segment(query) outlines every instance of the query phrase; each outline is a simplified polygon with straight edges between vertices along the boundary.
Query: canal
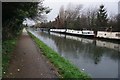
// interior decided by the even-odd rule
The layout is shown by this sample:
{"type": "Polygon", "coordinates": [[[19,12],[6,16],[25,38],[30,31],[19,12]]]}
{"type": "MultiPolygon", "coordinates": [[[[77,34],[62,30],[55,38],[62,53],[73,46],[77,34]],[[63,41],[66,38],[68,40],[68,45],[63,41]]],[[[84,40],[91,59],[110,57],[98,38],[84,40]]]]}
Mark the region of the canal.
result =
{"type": "Polygon", "coordinates": [[[118,70],[119,65],[118,63],[120,59],[120,55],[119,57],[120,51],[120,44],[109,42],[97,40],[84,38],[74,36],[66,35],[57,33],[49,32],[51,33],[46,32],[34,31],[34,32],[32,31],[36,36],[46,44],[57,52],[63,57],[67,59],[73,64],[80,69],[89,75],[93,78],[118,78],[118,70]]]}

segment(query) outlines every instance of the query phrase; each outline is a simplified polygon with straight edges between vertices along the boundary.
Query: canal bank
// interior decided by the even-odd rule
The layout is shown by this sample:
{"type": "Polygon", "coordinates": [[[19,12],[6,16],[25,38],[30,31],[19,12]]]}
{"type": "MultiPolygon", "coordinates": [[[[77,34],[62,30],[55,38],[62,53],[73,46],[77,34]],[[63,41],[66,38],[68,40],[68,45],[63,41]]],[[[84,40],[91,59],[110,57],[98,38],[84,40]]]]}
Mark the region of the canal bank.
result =
{"type": "Polygon", "coordinates": [[[91,80],[90,76],[89,76],[85,73],[82,71],[81,71],[67,60],[62,57],[57,53],[45,44],[36,37],[31,33],[29,31],[29,33],[33,39],[34,39],[38,46],[42,51],[47,58],[52,62],[50,63],[53,63],[56,68],[57,68],[59,73],[62,77],[63,78],[81,78],[79,79],[89,80],[90,79],[91,80]]]}

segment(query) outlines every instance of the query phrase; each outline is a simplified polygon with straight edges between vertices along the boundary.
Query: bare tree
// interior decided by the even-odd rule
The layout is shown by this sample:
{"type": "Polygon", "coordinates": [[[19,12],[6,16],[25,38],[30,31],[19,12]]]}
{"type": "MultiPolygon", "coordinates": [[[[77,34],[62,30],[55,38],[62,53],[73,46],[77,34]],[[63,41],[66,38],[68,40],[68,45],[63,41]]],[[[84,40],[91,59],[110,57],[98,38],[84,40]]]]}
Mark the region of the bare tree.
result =
{"type": "Polygon", "coordinates": [[[74,4],[69,4],[66,10],[65,11],[65,15],[66,19],[73,20],[75,20],[80,14],[80,10],[82,9],[82,5],[80,4],[76,6],[72,5],[74,4]]]}
{"type": "Polygon", "coordinates": [[[97,13],[97,9],[95,8],[88,8],[90,9],[86,10],[87,11],[86,14],[87,19],[87,23],[86,23],[89,29],[94,29],[96,25],[97,13]]]}
{"type": "Polygon", "coordinates": [[[64,6],[60,6],[62,7],[60,8],[58,16],[55,18],[56,28],[72,28],[73,27],[74,29],[74,23],[73,25],[74,20],[75,20],[79,17],[80,13],[81,8],[82,10],[82,5],[80,5],[74,6],[74,5],[70,3],[70,5],[69,3],[65,11],[64,6]]]}
{"type": "Polygon", "coordinates": [[[65,6],[61,6],[60,10],[59,11],[59,17],[58,15],[59,19],[59,23],[61,23],[59,25],[61,28],[64,27],[65,14],[64,7],[65,6]]]}
{"type": "Polygon", "coordinates": [[[76,6],[72,5],[74,4],[69,4],[66,9],[65,12],[65,24],[67,28],[71,28],[74,29],[79,26],[74,26],[75,20],[77,20],[80,15],[81,9],[82,9],[82,5],[80,4],[76,6]]]}

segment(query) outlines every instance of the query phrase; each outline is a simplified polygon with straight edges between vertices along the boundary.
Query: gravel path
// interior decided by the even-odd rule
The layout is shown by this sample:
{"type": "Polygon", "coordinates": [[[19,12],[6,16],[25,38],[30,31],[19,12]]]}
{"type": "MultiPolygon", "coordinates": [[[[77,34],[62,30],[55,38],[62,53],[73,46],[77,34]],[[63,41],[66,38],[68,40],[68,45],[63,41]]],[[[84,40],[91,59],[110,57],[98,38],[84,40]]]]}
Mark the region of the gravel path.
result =
{"type": "Polygon", "coordinates": [[[27,33],[24,29],[23,32],[21,36],[20,37],[15,50],[13,54],[12,59],[10,62],[10,66],[9,66],[7,74],[4,76],[7,78],[57,78],[57,72],[56,70],[47,59],[43,56],[41,51],[37,47],[35,44],[35,43],[27,33]]]}

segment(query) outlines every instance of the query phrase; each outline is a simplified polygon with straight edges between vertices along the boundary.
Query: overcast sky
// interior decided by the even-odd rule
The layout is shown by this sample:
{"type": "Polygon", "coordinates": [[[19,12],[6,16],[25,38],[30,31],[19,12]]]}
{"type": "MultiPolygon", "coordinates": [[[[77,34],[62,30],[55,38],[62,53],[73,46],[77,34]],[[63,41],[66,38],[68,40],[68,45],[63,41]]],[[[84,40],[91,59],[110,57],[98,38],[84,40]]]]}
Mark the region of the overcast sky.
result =
{"type": "Polygon", "coordinates": [[[97,7],[95,8],[100,8],[98,7],[102,4],[104,4],[106,9],[107,10],[109,15],[114,14],[118,14],[118,1],[120,1],[120,0],[98,0],[100,1],[96,0],[45,0],[43,3],[43,5],[50,7],[52,10],[47,16],[49,22],[51,20],[52,22],[57,15],[58,15],[60,7],[63,5],[65,7],[70,3],[75,4],[73,5],[82,4],[83,5],[83,9],[92,8],[97,7]]]}

